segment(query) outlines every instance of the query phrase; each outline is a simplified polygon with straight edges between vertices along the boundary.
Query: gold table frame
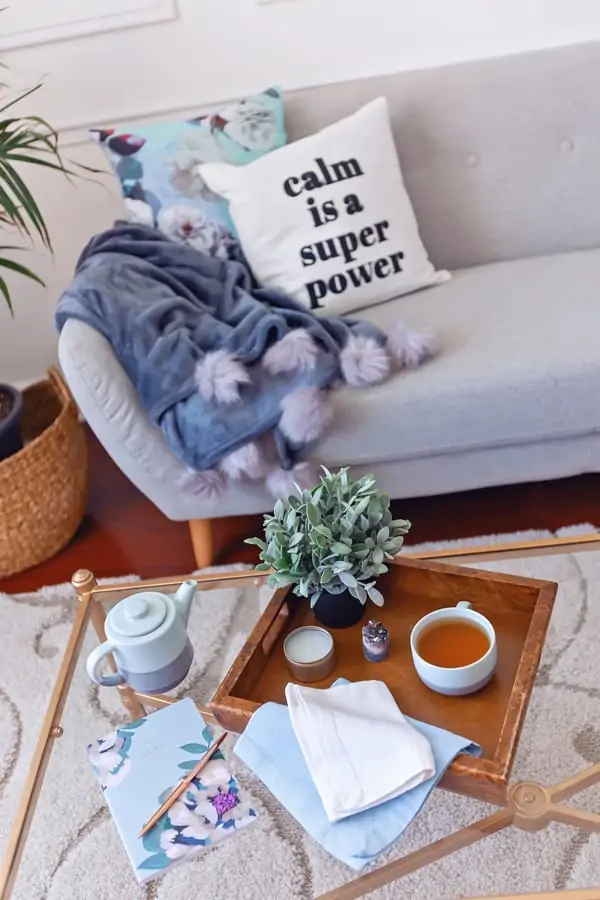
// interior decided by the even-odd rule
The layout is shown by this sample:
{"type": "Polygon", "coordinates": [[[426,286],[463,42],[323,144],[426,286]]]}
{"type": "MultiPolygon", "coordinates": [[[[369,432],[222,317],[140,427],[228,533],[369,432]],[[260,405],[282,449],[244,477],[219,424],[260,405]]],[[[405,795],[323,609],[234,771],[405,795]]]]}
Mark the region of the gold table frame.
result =
{"type": "MultiPolygon", "coordinates": [[[[543,829],[551,822],[558,822],[600,834],[600,815],[562,803],[580,791],[600,781],[600,762],[555,785],[546,786],[533,782],[520,782],[512,786],[505,807],[424,847],[319,896],[316,900],[354,900],[445,857],[511,825],[522,830],[534,831],[543,829]]],[[[177,587],[184,578],[175,578],[100,585],[89,570],[79,570],[73,577],[72,583],[79,599],[77,612],[34,753],[25,787],[0,870],[0,900],[8,900],[17,876],[20,862],[54,743],[64,733],[60,723],[87,626],[91,621],[100,640],[105,640],[104,624],[106,616],[103,602],[108,594],[124,595],[144,589],[177,587]]],[[[581,536],[463,548],[415,554],[408,552],[403,556],[424,559],[450,559],[463,563],[488,560],[600,549],[600,534],[587,534],[581,536]]],[[[124,705],[134,719],[145,715],[144,703],[159,708],[175,702],[171,697],[136,692],[126,684],[117,687],[124,705]]],[[[209,590],[215,586],[231,587],[243,581],[263,584],[267,575],[243,571],[192,576],[200,589],[209,590]]],[[[574,900],[600,900],[600,887],[586,889],[513,895],[496,895],[496,900],[552,900],[559,897],[574,900]]],[[[215,721],[210,709],[199,706],[201,713],[210,721],[215,721]]]]}

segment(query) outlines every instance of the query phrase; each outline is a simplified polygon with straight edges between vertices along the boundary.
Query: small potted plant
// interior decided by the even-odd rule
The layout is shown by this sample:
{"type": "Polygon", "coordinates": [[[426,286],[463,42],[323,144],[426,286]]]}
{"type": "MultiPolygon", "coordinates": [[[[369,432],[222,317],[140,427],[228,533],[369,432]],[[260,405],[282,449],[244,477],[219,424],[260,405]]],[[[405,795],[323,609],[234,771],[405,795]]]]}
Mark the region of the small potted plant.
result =
{"type": "MultiPolygon", "coordinates": [[[[58,372],[53,367],[46,378],[25,388],[23,395],[13,386],[0,383],[0,546],[0,579],[42,562],[63,547],[76,531],[85,511],[87,483],[87,452],[84,434],[75,403],[58,372]]],[[[0,329],[5,332],[4,314],[14,315],[12,277],[19,276],[43,284],[39,276],[19,260],[19,254],[28,248],[30,240],[37,237],[46,248],[51,249],[50,235],[41,210],[26,180],[33,167],[60,173],[64,176],[75,175],[63,165],[56,131],[39,116],[18,115],[18,104],[40,89],[40,85],[11,98],[4,99],[6,87],[0,80],[0,329]]],[[[78,167],[85,171],[95,172],[87,166],[78,167]]]]}
{"type": "Polygon", "coordinates": [[[320,483],[311,490],[305,490],[298,496],[290,496],[286,503],[278,499],[273,513],[264,517],[265,539],[251,538],[245,542],[259,547],[261,563],[256,568],[261,571],[273,570],[268,582],[277,587],[293,586],[295,595],[308,598],[317,618],[323,625],[333,628],[350,627],[361,620],[368,597],[377,605],[382,606],[385,599],[375,585],[377,578],[388,571],[385,561],[396,555],[403,543],[403,537],[410,529],[412,523],[403,519],[393,520],[389,507],[390,499],[378,488],[372,475],[366,475],[356,482],[351,479],[345,467],[334,475],[324,467],[320,483]]]}
{"type": "Polygon", "coordinates": [[[22,440],[20,427],[23,404],[21,392],[9,385],[0,384],[0,461],[17,452],[22,446],[22,440]]]}
{"type": "MultiPolygon", "coordinates": [[[[9,314],[14,315],[12,296],[6,274],[26,277],[44,286],[40,277],[13,257],[27,248],[22,242],[14,244],[13,237],[30,239],[36,235],[47,249],[51,249],[50,236],[42,213],[23,176],[23,170],[33,166],[56,171],[66,176],[75,174],[65,167],[60,155],[57,132],[39,116],[17,116],[15,106],[38,91],[42,85],[37,85],[18,96],[0,103],[0,306],[4,300],[9,314]]],[[[0,462],[23,448],[20,428],[23,405],[21,393],[13,386],[0,383],[0,462]]],[[[93,172],[89,167],[79,167],[93,172]]],[[[0,82],[0,89],[6,87],[0,82]]]]}

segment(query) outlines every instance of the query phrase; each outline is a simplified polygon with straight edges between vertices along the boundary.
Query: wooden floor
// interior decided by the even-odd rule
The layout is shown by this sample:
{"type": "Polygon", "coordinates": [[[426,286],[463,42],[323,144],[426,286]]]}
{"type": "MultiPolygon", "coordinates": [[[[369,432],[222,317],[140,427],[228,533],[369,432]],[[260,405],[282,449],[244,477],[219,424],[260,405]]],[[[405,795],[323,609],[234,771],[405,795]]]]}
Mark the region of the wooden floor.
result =
{"type": "MultiPolygon", "coordinates": [[[[90,568],[98,577],[137,574],[144,577],[183,574],[193,569],[194,561],[187,525],[167,520],[120,472],[92,435],[88,433],[91,475],[88,512],[77,534],[68,547],[51,560],[22,574],[0,582],[0,590],[7,592],[34,590],[43,585],[68,581],[77,568],[90,568]]],[[[458,538],[536,528],[556,529],[561,526],[583,522],[600,524],[600,475],[585,475],[580,477],[551,482],[496,488],[438,497],[413,499],[394,502],[394,515],[409,518],[413,524],[409,542],[458,538]]],[[[242,544],[245,537],[259,533],[262,520],[260,516],[214,520],[216,563],[255,561],[254,549],[242,544]]]]}

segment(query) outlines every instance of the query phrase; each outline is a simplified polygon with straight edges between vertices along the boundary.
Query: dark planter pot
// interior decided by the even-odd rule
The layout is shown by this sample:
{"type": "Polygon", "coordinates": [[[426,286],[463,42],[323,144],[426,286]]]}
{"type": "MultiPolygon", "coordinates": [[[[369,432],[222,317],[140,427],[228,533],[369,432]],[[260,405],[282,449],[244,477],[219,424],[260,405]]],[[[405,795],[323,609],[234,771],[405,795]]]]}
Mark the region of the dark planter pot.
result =
{"type": "Polygon", "coordinates": [[[7,417],[0,420],[0,460],[7,458],[23,448],[20,426],[23,408],[22,394],[17,390],[9,385],[0,384],[0,411],[7,400],[10,410],[7,417]]]}
{"type": "Polygon", "coordinates": [[[341,593],[333,594],[323,591],[313,610],[316,618],[321,624],[329,628],[344,628],[353,626],[360,622],[364,615],[366,607],[357,599],[352,596],[346,589],[341,593]]]}

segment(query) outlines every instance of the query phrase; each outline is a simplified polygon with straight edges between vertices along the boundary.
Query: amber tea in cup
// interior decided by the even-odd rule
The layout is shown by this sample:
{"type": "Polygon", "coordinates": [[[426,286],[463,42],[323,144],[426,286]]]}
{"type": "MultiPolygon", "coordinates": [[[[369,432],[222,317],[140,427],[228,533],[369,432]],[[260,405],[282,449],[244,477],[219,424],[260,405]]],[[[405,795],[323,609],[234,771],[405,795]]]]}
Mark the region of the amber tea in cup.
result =
{"type": "Polygon", "coordinates": [[[456,606],[438,609],[427,614],[416,623],[410,634],[410,645],[414,666],[421,681],[432,690],[448,696],[462,696],[473,693],[483,688],[493,677],[497,663],[497,644],[495,630],[491,622],[480,613],[472,609],[469,601],[460,601],[456,606]]]}
{"type": "Polygon", "coordinates": [[[488,635],[475,624],[469,621],[457,619],[447,619],[434,622],[424,629],[417,642],[417,649],[421,658],[431,665],[446,668],[456,668],[470,665],[483,657],[488,651],[490,647],[490,641],[488,635]]]}

